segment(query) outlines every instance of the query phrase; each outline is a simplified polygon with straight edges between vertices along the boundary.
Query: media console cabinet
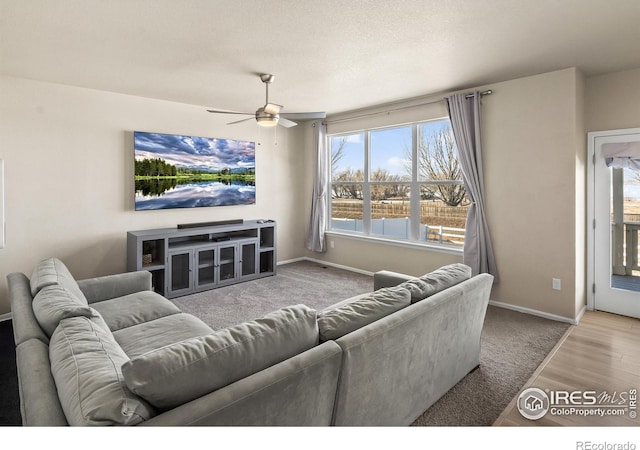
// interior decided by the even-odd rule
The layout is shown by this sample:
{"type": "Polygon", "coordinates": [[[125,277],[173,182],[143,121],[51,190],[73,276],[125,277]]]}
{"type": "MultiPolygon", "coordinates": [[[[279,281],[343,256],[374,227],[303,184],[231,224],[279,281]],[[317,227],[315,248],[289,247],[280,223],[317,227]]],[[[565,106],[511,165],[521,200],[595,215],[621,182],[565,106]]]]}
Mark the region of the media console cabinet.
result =
{"type": "Polygon", "coordinates": [[[131,231],[127,233],[127,271],[145,270],[151,272],[154,290],[167,298],[171,298],[276,274],[276,221],[244,221],[243,223],[176,229],[171,228],[131,231]]]}

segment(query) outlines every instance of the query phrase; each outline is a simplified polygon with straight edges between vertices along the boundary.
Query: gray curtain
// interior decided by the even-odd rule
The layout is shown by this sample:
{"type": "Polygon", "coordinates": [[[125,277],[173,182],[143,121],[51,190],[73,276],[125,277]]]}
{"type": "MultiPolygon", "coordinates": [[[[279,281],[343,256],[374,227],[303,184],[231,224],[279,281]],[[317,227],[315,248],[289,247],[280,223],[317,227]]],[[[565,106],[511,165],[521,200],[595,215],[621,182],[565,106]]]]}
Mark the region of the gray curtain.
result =
{"type": "Polygon", "coordinates": [[[316,158],[312,207],[306,246],[310,250],[317,252],[326,252],[325,236],[327,205],[327,189],[329,173],[329,157],[326,146],[326,125],[317,121],[314,125],[314,146],[316,153],[316,158]]]}
{"type": "Polygon", "coordinates": [[[456,143],[465,186],[471,203],[466,222],[464,250],[464,263],[471,267],[473,274],[488,273],[493,274],[497,283],[498,273],[488,226],[486,221],[484,191],[480,118],[480,92],[474,92],[469,98],[464,94],[456,94],[446,98],[449,114],[456,143]]]}

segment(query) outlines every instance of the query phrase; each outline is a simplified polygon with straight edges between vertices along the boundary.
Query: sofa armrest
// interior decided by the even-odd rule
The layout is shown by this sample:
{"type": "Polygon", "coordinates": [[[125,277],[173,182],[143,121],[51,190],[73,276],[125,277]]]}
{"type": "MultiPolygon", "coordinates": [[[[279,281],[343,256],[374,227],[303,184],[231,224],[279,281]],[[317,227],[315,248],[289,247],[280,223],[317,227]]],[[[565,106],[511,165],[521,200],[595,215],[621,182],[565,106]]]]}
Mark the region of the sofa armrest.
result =
{"type": "Polygon", "coordinates": [[[87,298],[88,303],[93,303],[143,291],[152,290],[152,276],[150,272],[146,271],[136,271],[82,280],[78,280],[78,286],[87,298]]]}
{"type": "Polygon", "coordinates": [[[383,270],[374,273],[374,291],[382,288],[393,287],[398,285],[406,281],[417,278],[416,277],[391,271],[383,270]]]}

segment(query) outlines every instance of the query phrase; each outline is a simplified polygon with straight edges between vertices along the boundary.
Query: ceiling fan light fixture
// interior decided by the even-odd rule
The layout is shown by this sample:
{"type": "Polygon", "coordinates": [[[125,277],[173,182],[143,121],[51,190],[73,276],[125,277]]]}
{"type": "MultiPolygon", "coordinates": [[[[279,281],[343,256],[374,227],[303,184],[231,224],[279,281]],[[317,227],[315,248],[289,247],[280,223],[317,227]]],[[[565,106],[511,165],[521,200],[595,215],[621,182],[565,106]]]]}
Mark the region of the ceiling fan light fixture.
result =
{"type": "MultiPolygon", "coordinates": [[[[303,113],[285,113],[281,118],[280,113],[283,106],[269,102],[269,85],[274,81],[274,76],[270,74],[260,74],[260,78],[265,86],[265,105],[261,107],[254,113],[230,111],[226,110],[208,109],[207,111],[211,113],[228,114],[237,114],[241,115],[254,116],[257,124],[262,127],[272,128],[278,125],[288,128],[298,125],[297,123],[289,119],[293,118],[303,120],[308,119],[325,118],[327,114],[323,112],[303,113]]],[[[228,123],[229,125],[244,122],[251,119],[252,117],[228,123]]]]}
{"type": "Polygon", "coordinates": [[[264,111],[264,108],[260,108],[256,113],[255,117],[258,125],[262,127],[273,127],[277,126],[280,118],[278,114],[270,114],[264,111]]]}

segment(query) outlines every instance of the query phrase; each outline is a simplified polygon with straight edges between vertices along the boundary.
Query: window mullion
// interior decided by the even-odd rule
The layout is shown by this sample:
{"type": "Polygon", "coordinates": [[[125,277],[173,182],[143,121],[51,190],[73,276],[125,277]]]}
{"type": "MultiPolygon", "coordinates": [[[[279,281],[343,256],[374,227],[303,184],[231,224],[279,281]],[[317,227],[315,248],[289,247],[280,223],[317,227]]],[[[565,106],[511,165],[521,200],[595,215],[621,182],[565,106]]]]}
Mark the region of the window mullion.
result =
{"type": "Polygon", "coordinates": [[[410,226],[411,240],[416,241],[420,239],[420,190],[418,180],[418,168],[419,164],[417,147],[418,147],[418,124],[412,124],[412,141],[411,158],[412,174],[410,192],[410,211],[411,209],[410,226]]]}
{"type": "Polygon", "coordinates": [[[371,231],[372,227],[371,222],[371,199],[370,176],[370,161],[371,157],[370,148],[370,131],[365,131],[364,148],[365,155],[364,162],[364,172],[363,195],[363,231],[365,235],[371,235],[371,231]]]}

